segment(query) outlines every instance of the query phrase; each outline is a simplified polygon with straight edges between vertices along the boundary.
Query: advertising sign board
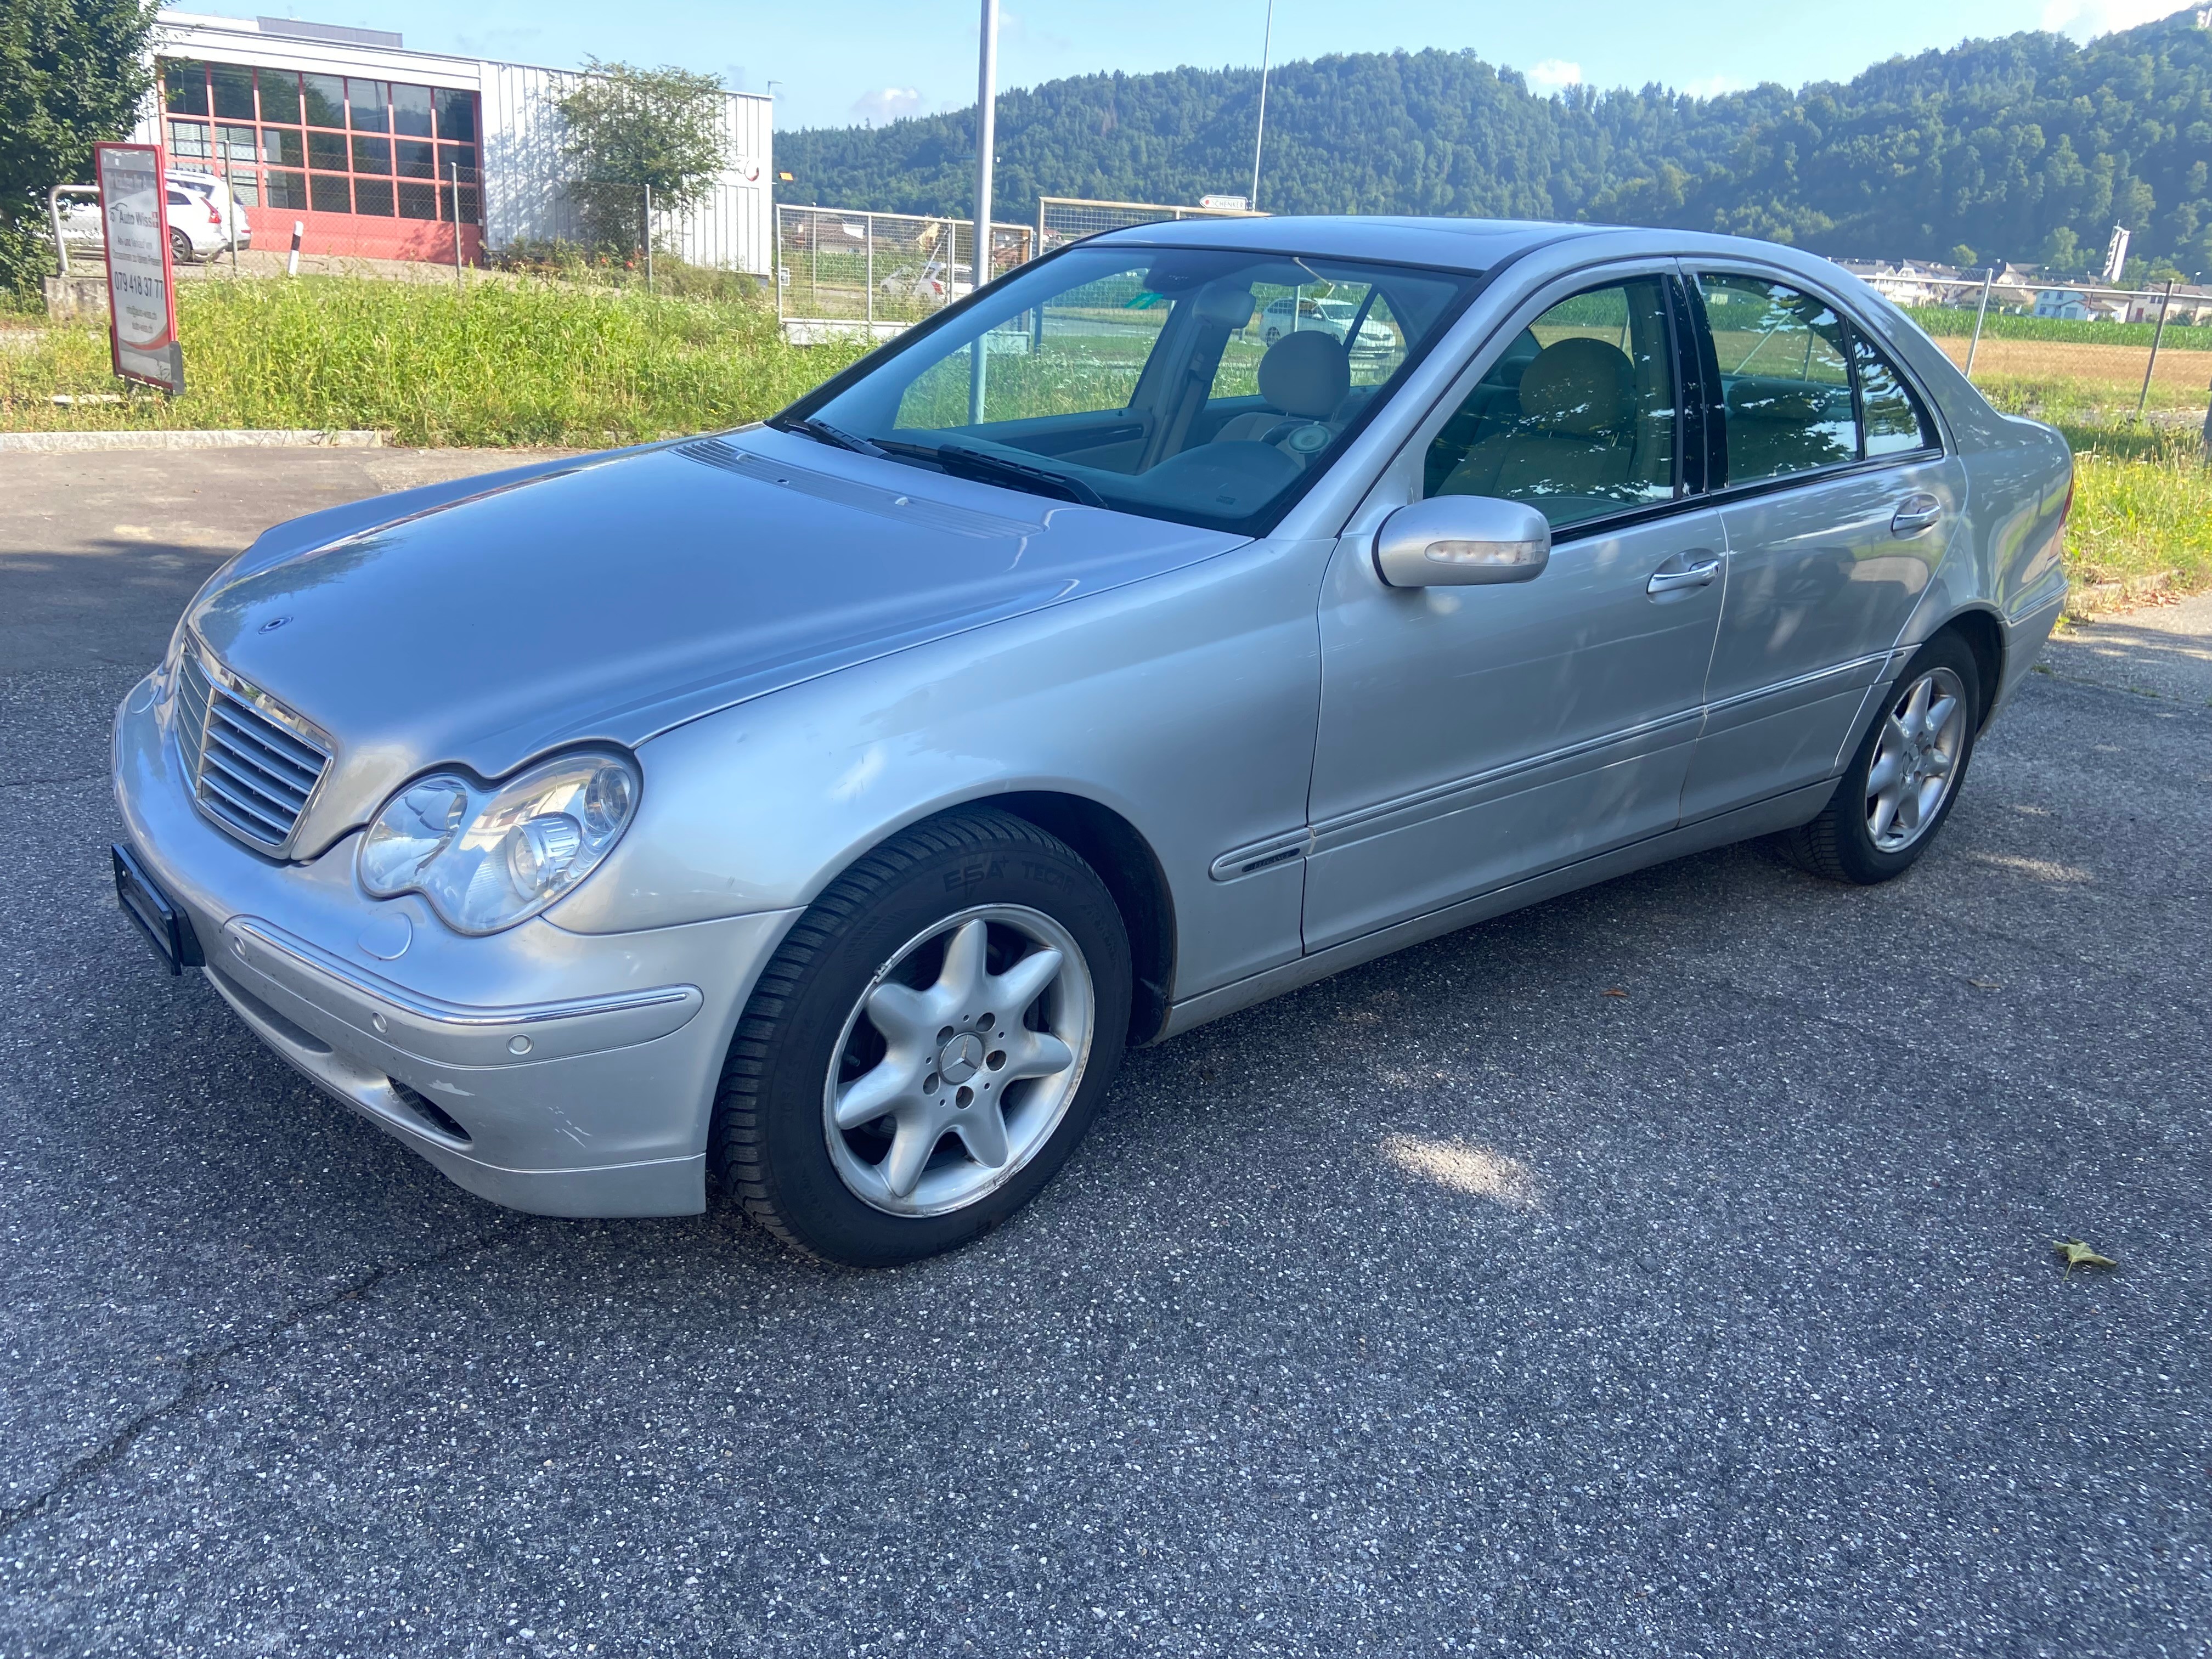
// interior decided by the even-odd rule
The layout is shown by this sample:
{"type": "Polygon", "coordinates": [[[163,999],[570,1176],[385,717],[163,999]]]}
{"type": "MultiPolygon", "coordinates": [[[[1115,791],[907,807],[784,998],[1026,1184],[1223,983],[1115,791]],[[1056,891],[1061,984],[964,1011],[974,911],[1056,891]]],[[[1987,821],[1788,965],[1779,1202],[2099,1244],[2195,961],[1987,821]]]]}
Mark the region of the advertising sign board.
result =
{"type": "Polygon", "coordinates": [[[109,290],[112,360],[115,374],[180,393],[183,390],[183,355],[177,341],[170,246],[166,221],[166,185],[161,151],[153,145],[104,143],[95,146],[96,180],[100,188],[109,290]]]}

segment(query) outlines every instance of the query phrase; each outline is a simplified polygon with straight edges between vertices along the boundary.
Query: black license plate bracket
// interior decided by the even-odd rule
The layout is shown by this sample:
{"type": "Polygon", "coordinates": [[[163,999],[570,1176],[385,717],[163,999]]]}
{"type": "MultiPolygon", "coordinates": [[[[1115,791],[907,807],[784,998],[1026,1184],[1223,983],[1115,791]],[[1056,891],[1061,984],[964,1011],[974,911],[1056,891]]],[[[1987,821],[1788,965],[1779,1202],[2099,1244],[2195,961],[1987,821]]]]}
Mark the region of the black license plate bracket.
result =
{"type": "Polygon", "coordinates": [[[115,887],[119,907],[137,926],[172,975],[180,975],[184,968],[204,966],[205,957],[188,915],[149,877],[128,849],[120,844],[111,846],[115,887]]]}

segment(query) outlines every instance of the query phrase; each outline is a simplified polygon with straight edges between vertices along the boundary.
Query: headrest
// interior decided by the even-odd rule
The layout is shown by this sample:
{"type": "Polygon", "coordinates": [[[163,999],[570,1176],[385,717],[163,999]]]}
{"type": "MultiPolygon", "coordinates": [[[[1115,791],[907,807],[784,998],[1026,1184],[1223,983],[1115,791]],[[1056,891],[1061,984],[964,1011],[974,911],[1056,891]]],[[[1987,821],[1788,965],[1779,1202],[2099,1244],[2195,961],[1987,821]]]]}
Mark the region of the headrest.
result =
{"type": "Polygon", "coordinates": [[[1349,361],[1345,348],[1330,334],[1319,329],[1291,332],[1279,338],[1265,353],[1257,369],[1258,389],[1269,405],[1292,416],[1316,421],[1326,420],[1334,413],[1350,387],[1349,361]]]}
{"type": "Polygon", "coordinates": [[[1518,393],[1522,416],[1527,424],[1565,435],[1590,436],[1618,430],[1626,423],[1632,407],[1633,368],[1627,356],[1611,343],[1584,336],[1562,339],[1545,347],[1522,374],[1518,393]]]}
{"type": "Polygon", "coordinates": [[[1192,302],[1200,319],[1233,331],[1246,326],[1254,313],[1256,304],[1248,287],[1224,283],[1202,289],[1192,302]]]}

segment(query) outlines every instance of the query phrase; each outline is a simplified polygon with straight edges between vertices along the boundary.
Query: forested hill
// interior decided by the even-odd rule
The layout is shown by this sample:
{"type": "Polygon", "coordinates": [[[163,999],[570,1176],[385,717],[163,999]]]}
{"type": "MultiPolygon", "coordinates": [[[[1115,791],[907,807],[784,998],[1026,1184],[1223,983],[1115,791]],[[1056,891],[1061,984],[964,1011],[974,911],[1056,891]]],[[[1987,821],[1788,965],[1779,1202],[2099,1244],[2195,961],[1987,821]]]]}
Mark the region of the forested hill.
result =
{"type": "MultiPolygon", "coordinates": [[[[1270,77],[1261,206],[1275,212],[1385,212],[1593,220],[1711,228],[1795,242],[1832,256],[2021,261],[2077,270],[2100,258],[2112,224],[2127,224],[2137,254],[2212,278],[2212,36],[2187,13],[2079,46],[2055,33],[2022,33],[1882,63],[1842,84],[1775,85],[1702,100],[1657,88],[1538,97],[1516,72],[1449,51],[1338,56],[1280,65],[1270,77]]],[[[1154,75],[1074,77],[1002,94],[999,107],[998,218],[1032,218],[1038,193],[1176,203],[1249,188],[1257,71],[1186,68],[1154,75]]],[[[967,212],[972,191],[974,110],[883,126],[779,133],[776,165],[796,176],[778,191],[783,201],[940,214],[967,212]]]]}

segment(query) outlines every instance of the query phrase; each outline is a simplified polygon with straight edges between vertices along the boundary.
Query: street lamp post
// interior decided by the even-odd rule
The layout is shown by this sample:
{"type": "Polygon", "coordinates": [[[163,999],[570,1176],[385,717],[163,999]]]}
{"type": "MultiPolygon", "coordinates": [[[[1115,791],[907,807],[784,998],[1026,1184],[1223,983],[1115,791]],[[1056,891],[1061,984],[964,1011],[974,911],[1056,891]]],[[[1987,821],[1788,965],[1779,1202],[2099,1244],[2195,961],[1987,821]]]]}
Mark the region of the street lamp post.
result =
{"type": "Polygon", "coordinates": [[[1273,0],[1267,0],[1255,132],[1252,182],[1249,206],[1255,211],[1258,210],[1261,148],[1264,134],[1265,107],[1272,41],[1272,21],[1273,0]]]}
{"type": "MultiPolygon", "coordinates": [[[[995,125],[994,121],[996,41],[999,17],[998,0],[981,0],[979,64],[978,154],[975,187],[975,222],[971,258],[971,287],[979,289],[988,279],[995,125]]],[[[987,333],[978,335],[972,348],[969,418],[971,425],[983,419],[987,372],[987,333]]],[[[948,292],[957,274],[957,247],[952,268],[946,272],[948,292]]]]}

